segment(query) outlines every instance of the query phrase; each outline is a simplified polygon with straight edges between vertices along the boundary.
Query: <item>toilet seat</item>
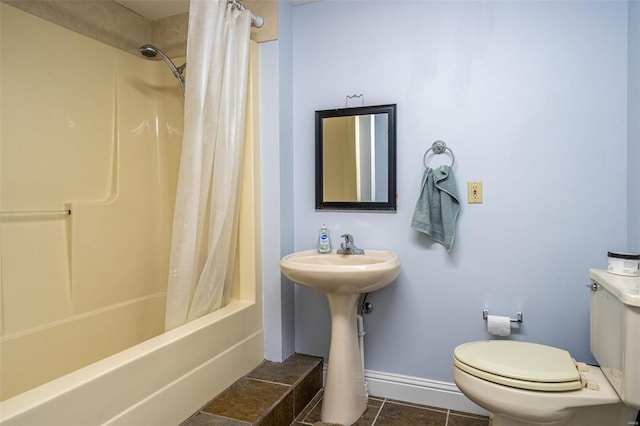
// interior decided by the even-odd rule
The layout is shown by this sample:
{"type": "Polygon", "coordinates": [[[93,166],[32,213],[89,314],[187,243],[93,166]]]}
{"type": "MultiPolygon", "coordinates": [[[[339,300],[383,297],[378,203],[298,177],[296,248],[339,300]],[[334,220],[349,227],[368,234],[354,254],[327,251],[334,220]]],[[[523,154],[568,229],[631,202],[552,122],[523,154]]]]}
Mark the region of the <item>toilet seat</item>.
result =
{"type": "Polygon", "coordinates": [[[464,343],[454,349],[454,365],[461,370],[479,378],[499,384],[521,389],[550,392],[577,390],[583,387],[579,373],[569,353],[563,350],[549,346],[526,342],[495,340],[464,343]]]}

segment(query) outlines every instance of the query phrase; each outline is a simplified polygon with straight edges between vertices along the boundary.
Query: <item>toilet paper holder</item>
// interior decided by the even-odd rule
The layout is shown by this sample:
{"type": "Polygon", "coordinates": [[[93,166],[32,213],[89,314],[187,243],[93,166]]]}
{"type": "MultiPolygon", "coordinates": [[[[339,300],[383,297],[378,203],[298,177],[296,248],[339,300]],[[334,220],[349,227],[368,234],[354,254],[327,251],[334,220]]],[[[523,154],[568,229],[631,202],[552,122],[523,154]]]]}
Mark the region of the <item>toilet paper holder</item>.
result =
{"type": "MultiPolygon", "coordinates": [[[[523,321],[523,316],[522,312],[517,312],[516,315],[516,319],[510,318],[510,322],[515,323],[522,323],[523,321]]],[[[486,309],[484,309],[483,312],[483,320],[487,320],[489,313],[490,312],[486,309]]]]}

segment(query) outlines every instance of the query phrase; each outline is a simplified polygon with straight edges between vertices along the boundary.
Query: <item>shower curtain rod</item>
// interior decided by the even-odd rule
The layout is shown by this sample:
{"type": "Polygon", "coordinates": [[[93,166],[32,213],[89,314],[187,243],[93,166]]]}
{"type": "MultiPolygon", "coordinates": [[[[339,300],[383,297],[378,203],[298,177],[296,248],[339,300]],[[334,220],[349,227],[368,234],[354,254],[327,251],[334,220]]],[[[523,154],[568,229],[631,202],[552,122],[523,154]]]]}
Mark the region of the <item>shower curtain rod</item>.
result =
{"type": "Polygon", "coordinates": [[[238,0],[227,0],[227,2],[237,9],[243,11],[247,10],[250,13],[253,26],[257,28],[261,28],[264,24],[264,20],[261,16],[257,16],[255,15],[249,10],[244,6],[240,4],[238,0]]]}

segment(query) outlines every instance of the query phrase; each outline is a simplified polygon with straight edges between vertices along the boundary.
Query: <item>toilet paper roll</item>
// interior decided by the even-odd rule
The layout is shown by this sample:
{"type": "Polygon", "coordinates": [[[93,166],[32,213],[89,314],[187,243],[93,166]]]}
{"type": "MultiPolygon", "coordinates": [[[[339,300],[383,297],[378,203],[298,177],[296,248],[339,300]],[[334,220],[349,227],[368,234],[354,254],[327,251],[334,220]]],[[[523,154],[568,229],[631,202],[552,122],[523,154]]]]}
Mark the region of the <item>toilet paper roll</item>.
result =
{"type": "Polygon", "coordinates": [[[509,336],[511,331],[510,318],[506,316],[487,315],[487,328],[489,333],[496,336],[509,336]]]}

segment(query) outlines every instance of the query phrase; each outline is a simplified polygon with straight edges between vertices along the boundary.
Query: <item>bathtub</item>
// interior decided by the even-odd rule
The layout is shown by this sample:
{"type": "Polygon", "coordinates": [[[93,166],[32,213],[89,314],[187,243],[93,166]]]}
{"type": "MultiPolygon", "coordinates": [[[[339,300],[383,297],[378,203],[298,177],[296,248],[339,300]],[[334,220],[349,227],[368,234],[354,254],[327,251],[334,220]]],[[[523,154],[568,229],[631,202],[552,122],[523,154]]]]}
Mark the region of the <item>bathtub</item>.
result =
{"type": "Polygon", "coordinates": [[[260,319],[261,307],[251,300],[235,299],[226,307],[83,368],[16,396],[0,403],[0,424],[5,426],[63,425],[67,426],[110,425],[177,425],[236,380],[246,374],[263,360],[263,333],[260,319]]]}
{"type": "Polygon", "coordinates": [[[0,404],[0,424],[37,426],[110,425],[176,425],[262,361],[264,356],[262,312],[258,63],[257,43],[251,45],[252,69],[248,96],[247,125],[239,216],[238,259],[231,292],[231,304],[162,335],[173,209],[182,136],[183,98],[172,74],[163,65],[135,56],[0,2],[3,46],[2,76],[6,99],[19,99],[21,107],[2,114],[3,142],[2,169],[10,190],[2,191],[0,222],[1,231],[0,358],[7,371],[0,371],[4,384],[15,378],[25,379],[31,369],[46,373],[44,380],[15,385],[0,404]],[[35,120],[33,115],[52,110],[35,120]]]}

